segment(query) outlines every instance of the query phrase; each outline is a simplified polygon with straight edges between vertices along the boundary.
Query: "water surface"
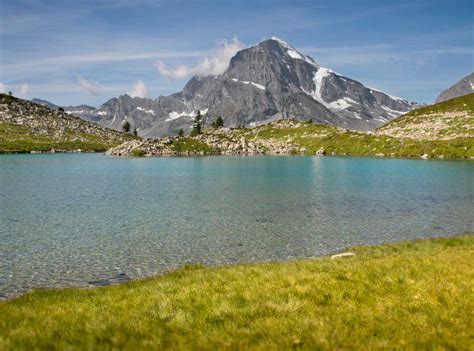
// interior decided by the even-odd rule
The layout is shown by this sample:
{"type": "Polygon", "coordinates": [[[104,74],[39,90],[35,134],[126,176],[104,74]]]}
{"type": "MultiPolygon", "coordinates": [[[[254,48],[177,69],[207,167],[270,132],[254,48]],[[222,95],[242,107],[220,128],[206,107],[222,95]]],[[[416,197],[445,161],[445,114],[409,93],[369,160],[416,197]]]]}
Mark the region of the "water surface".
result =
{"type": "Polygon", "coordinates": [[[473,232],[473,196],[474,162],[458,162],[363,158],[278,156],[121,159],[95,154],[56,154],[52,155],[0,155],[0,297],[12,297],[36,287],[50,287],[98,285],[157,274],[190,263],[221,264],[228,263],[303,258],[327,254],[351,245],[368,244],[473,232]]]}

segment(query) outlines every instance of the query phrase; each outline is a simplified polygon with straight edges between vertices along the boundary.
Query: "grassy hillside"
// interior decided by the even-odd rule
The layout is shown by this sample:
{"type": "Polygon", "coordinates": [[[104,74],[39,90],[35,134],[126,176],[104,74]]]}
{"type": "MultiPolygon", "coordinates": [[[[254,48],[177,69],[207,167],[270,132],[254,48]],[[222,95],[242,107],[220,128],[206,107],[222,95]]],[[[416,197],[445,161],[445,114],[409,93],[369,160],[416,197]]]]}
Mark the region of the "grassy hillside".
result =
{"type": "Polygon", "coordinates": [[[474,323],[471,315],[474,310],[474,235],[351,249],[355,257],[337,259],[323,258],[282,263],[264,263],[210,268],[191,266],[163,276],[109,287],[77,290],[36,291],[15,300],[0,303],[0,350],[61,349],[263,349],[397,349],[426,350],[441,349],[472,350],[474,343],[474,323]]]}
{"type": "Polygon", "coordinates": [[[240,130],[241,135],[252,140],[285,140],[294,146],[294,152],[298,152],[303,147],[306,154],[313,154],[322,147],[326,152],[326,154],[343,155],[370,156],[419,157],[424,154],[434,157],[455,158],[467,158],[474,157],[474,138],[465,137],[448,140],[421,140],[405,138],[398,138],[382,134],[350,131],[328,126],[304,123],[294,123],[290,126],[280,123],[274,123],[249,130],[240,130]]]}
{"type": "Polygon", "coordinates": [[[401,138],[409,138],[421,140],[448,140],[464,138],[474,138],[474,93],[443,102],[427,106],[410,112],[398,118],[391,121],[379,129],[377,132],[401,138]]]}
{"type": "Polygon", "coordinates": [[[0,153],[42,151],[70,151],[80,149],[84,151],[104,151],[125,141],[133,139],[132,136],[105,128],[57,110],[52,110],[42,105],[0,93],[0,153]]]}

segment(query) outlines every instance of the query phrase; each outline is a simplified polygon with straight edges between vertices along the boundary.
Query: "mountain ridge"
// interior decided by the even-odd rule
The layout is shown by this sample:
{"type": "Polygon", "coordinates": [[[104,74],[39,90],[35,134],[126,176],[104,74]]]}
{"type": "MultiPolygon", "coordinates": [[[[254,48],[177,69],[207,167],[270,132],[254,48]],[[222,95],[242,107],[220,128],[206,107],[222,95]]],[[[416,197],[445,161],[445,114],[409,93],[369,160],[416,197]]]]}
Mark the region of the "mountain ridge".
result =
{"type": "Polygon", "coordinates": [[[472,73],[466,76],[442,92],[435,101],[435,103],[443,102],[451,99],[469,94],[474,92],[474,71],[472,73]]]}
{"type": "Polygon", "coordinates": [[[339,74],[318,64],[314,59],[300,52],[296,48],[280,39],[273,37],[256,45],[239,51],[231,58],[228,68],[220,75],[192,77],[180,92],[154,99],[133,98],[125,94],[109,100],[97,108],[79,108],[72,106],[65,107],[66,111],[113,129],[120,130],[122,123],[127,119],[142,137],[153,137],[176,134],[181,127],[186,132],[190,131],[192,121],[198,110],[202,112],[204,125],[209,125],[218,117],[222,117],[227,127],[253,127],[284,118],[292,118],[356,130],[372,130],[416,107],[416,103],[400,98],[392,96],[377,89],[367,87],[357,81],[339,74]]]}

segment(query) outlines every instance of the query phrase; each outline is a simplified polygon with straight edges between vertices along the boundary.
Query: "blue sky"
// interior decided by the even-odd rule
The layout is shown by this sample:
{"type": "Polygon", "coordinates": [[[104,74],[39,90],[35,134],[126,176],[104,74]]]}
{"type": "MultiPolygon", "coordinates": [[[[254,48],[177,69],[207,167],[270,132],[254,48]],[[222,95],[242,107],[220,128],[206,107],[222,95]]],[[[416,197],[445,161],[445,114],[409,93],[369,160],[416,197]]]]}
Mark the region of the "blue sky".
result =
{"type": "Polygon", "coordinates": [[[154,97],[180,91],[188,79],[187,75],[221,66],[231,53],[241,47],[254,45],[264,39],[276,36],[285,40],[326,67],[370,86],[407,99],[429,103],[446,87],[473,71],[474,61],[474,12],[472,0],[331,1],[229,0],[214,1],[158,0],[16,0],[0,2],[0,89],[13,91],[15,95],[27,98],[38,97],[63,105],[100,105],[108,99],[124,93],[154,97]]]}

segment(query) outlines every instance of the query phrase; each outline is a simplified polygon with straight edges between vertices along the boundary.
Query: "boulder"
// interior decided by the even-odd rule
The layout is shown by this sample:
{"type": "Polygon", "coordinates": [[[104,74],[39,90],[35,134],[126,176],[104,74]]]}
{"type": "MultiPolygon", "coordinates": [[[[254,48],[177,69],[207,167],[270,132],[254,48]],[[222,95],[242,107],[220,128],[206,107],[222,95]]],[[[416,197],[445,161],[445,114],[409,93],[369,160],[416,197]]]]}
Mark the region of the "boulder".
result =
{"type": "Polygon", "coordinates": [[[318,150],[317,150],[315,155],[318,156],[322,156],[326,155],[326,152],[324,148],[322,147],[318,150]]]}

